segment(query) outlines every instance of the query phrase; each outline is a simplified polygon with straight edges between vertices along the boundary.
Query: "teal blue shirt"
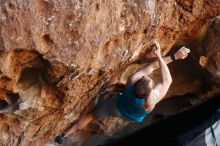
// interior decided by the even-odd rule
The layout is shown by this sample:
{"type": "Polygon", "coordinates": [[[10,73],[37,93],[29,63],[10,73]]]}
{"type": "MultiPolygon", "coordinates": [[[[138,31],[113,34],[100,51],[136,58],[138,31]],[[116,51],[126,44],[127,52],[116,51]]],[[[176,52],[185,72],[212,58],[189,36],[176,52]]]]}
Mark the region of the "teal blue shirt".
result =
{"type": "Polygon", "coordinates": [[[145,99],[143,98],[137,98],[134,94],[134,93],[133,89],[134,85],[129,85],[126,91],[119,96],[117,100],[117,107],[120,113],[125,117],[130,120],[137,122],[142,122],[145,117],[146,116],[152,111],[146,111],[142,109],[142,107],[145,103],[145,99]]]}

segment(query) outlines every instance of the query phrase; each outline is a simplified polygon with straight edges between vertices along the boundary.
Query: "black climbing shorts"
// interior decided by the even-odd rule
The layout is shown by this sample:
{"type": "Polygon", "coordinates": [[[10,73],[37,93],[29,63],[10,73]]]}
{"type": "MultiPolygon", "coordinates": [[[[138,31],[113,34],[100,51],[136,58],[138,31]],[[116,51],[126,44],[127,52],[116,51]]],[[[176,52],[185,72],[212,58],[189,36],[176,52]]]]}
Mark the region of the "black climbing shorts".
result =
{"type": "Polygon", "coordinates": [[[109,97],[102,101],[101,101],[98,103],[96,108],[95,109],[94,114],[95,112],[95,117],[100,118],[104,118],[110,116],[117,117],[121,118],[125,120],[129,120],[125,117],[118,111],[116,103],[117,99],[119,95],[114,95],[116,96],[109,97]]]}

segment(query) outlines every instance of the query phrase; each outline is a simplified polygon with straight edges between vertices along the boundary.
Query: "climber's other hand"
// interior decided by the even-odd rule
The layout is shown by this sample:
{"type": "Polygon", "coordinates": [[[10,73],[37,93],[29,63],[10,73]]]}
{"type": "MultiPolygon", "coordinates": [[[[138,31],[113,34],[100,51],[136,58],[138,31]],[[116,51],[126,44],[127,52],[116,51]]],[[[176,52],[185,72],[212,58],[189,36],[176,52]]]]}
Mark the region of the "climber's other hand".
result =
{"type": "Polygon", "coordinates": [[[190,53],[190,49],[187,48],[183,46],[183,47],[180,48],[174,55],[176,60],[181,59],[185,59],[188,55],[190,53]]]}

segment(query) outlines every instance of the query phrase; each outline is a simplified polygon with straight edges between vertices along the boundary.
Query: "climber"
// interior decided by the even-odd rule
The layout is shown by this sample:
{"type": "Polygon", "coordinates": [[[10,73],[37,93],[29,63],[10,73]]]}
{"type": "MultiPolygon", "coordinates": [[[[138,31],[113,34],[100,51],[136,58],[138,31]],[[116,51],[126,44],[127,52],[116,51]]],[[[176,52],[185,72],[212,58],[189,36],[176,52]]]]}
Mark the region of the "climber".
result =
{"type": "Polygon", "coordinates": [[[154,42],[153,50],[158,60],[140,69],[132,75],[131,75],[126,84],[126,88],[124,92],[120,95],[114,96],[115,97],[110,97],[103,101],[98,104],[95,110],[83,117],[75,124],[61,135],[56,137],[55,141],[58,143],[62,143],[65,137],[66,137],[77,130],[86,127],[89,123],[95,119],[99,118],[103,118],[109,116],[113,116],[121,118],[130,121],[138,122],[142,122],[145,116],[149,115],[154,108],[157,103],[163,99],[167,92],[172,82],[172,78],[169,70],[166,64],[167,64],[175,60],[181,59],[185,59],[188,55],[190,51],[188,48],[183,47],[174,54],[173,55],[162,58],[161,54],[161,50],[160,46],[158,42],[154,42]],[[152,73],[155,69],[159,68],[160,66],[162,78],[162,82],[155,84],[154,82],[148,75],[152,73]]]}

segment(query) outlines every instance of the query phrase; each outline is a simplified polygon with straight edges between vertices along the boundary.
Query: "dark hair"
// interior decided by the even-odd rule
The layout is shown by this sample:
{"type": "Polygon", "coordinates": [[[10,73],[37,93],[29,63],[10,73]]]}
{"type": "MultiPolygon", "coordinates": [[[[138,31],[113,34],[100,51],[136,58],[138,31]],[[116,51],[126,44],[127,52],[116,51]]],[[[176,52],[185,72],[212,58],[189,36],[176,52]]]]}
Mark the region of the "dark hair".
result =
{"type": "Polygon", "coordinates": [[[8,106],[8,103],[4,100],[0,99],[0,110],[6,108],[4,107],[8,106]]]}
{"type": "Polygon", "coordinates": [[[134,94],[136,98],[144,98],[148,95],[150,90],[148,88],[148,84],[149,82],[143,77],[139,79],[134,85],[134,94]]]}

